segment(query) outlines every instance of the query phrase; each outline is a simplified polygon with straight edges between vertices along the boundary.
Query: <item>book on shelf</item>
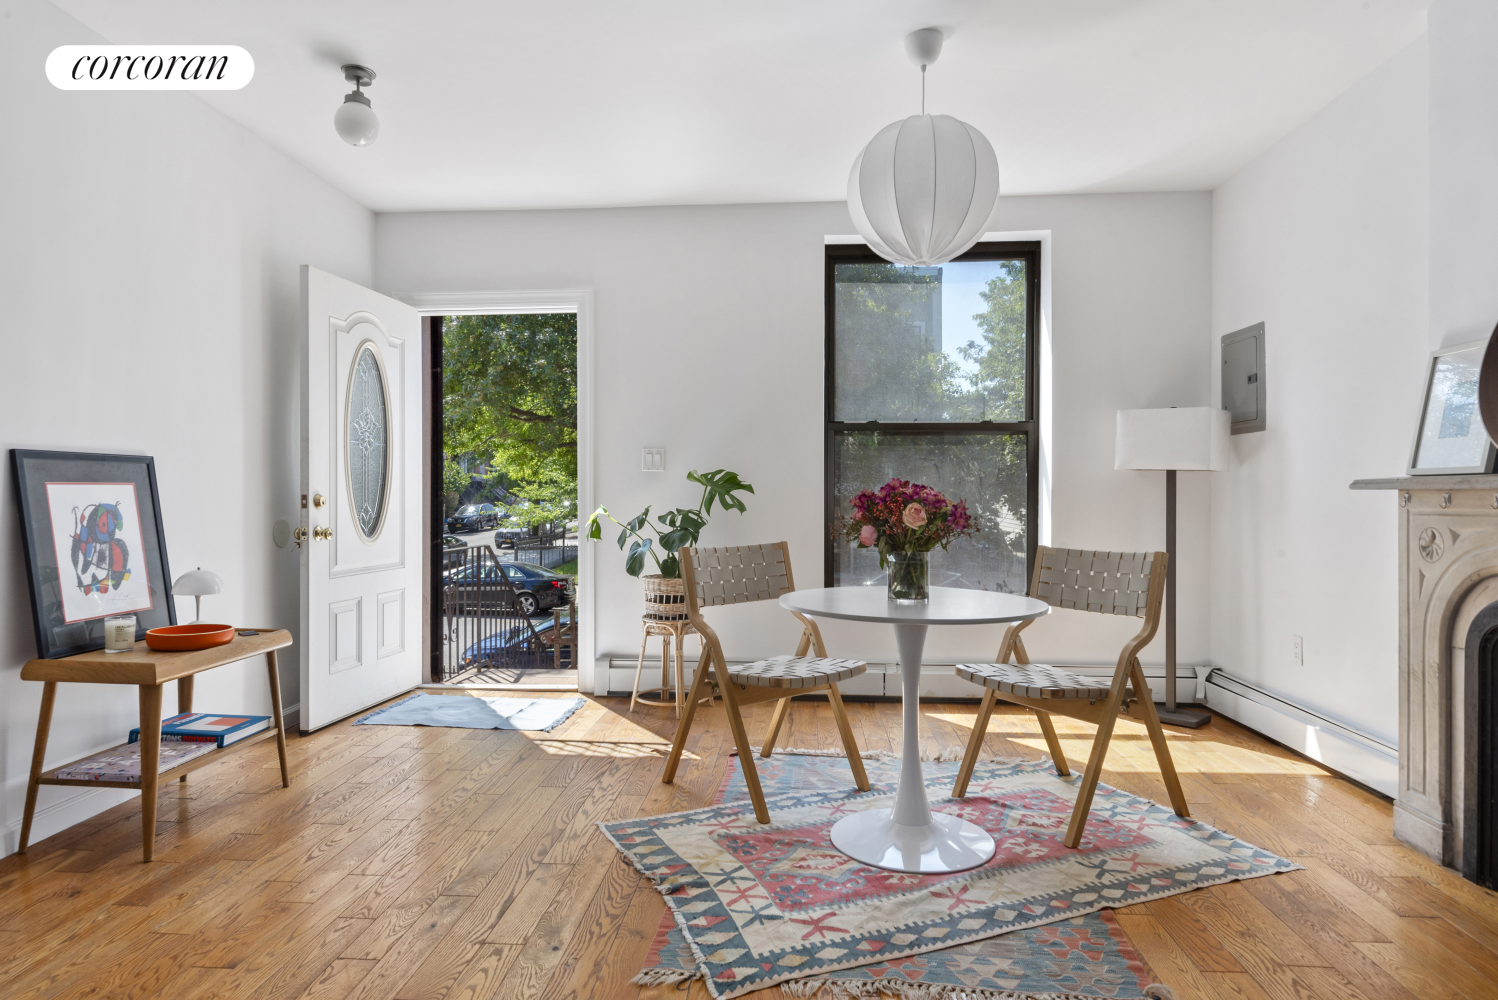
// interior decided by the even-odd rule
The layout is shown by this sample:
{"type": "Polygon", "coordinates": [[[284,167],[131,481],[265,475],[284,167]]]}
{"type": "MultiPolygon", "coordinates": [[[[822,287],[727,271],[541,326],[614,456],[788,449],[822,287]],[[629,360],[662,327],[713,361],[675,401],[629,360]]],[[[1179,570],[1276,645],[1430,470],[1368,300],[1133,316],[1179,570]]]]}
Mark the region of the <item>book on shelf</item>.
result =
{"type": "MultiPolygon", "coordinates": [[[[184,713],[164,720],[162,724],[162,743],[191,742],[210,743],[217,747],[227,746],[269,728],[271,724],[271,716],[221,715],[203,713],[184,713]]],[[[136,728],[130,731],[128,741],[133,744],[139,741],[140,729],[136,728]]]]}
{"type": "MultiPolygon", "coordinates": [[[[57,770],[54,775],[57,779],[108,782],[137,782],[142,776],[140,744],[136,743],[114,748],[57,770]]],[[[162,743],[160,750],[158,770],[163,772],[216,749],[215,744],[200,742],[162,743]]]]}

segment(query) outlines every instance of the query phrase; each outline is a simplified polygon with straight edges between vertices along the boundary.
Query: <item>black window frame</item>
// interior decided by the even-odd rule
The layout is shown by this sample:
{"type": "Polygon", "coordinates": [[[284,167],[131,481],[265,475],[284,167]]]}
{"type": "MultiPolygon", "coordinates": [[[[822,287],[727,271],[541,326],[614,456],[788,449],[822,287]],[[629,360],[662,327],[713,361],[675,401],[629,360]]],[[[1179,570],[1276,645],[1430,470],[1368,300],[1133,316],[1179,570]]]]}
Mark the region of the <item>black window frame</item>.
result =
{"type": "Polygon", "coordinates": [[[842,422],[834,420],[835,386],[835,267],[839,264],[866,263],[890,263],[864,244],[826,244],[824,258],[825,285],[824,478],[824,586],[833,587],[835,550],[831,529],[838,515],[834,490],[834,440],[837,432],[876,431],[882,434],[936,435],[982,433],[1026,435],[1027,478],[1025,531],[1026,573],[1033,573],[1038,543],[1036,520],[1039,506],[1039,371],[1038,330],[1041,278],[1041,243],[1037,241],[980,242],[953,261],[1026,260],[1026,367],[1025,420],[1013,422],[949,422],[927,421],[897,422],[842,422]]]}

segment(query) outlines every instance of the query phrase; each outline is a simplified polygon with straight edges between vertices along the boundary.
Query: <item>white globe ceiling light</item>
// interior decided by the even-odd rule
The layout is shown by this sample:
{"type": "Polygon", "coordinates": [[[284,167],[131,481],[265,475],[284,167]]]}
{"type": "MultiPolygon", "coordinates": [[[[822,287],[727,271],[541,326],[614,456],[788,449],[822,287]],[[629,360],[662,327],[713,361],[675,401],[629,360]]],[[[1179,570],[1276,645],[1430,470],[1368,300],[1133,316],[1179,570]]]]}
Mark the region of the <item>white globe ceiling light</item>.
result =
{"type": "Polygon", "coordinates": [[[345,96],[344,102],[335,113],[334,120],[335,130],[344,141],[356,147],[369,145],[378,137],[379,121],[372,108],[369,98],[363,94],[360,88],[371,84],[375,78],[374,71],[356,64],[348,64],[341,67],[346,80],[355,85],[355,90],[345,96]]]}
{"type": "Polygon", "coordinates": [[[881,130],[856,157],[848,182],[848,207],[855,226],[876,253],[895,263],[924,267],[944,263],[966,251],[981,237],[999,200],[999,171],[994,149],[978,130],[950,116],[924,114],[924,73],[940,53],[943,37],[939,29],[925,27],[906,36],[906,51],[922,70],[922,114],[895,122],[881,130]]]}

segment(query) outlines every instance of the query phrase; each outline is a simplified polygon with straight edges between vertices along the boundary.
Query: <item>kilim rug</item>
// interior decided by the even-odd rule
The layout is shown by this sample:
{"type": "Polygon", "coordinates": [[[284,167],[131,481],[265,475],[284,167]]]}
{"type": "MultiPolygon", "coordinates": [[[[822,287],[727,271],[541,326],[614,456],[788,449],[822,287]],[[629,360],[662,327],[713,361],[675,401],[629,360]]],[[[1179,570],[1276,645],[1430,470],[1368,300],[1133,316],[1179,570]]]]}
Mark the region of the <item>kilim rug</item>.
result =
{"type": "Polygon", "coordinates": [[[950,774],[933,769],[926,784],[933,808],[964,817],[993,834],[999,847],[992,861],[972,871],[934,877],[892,872],[857,863],[831,848],[827,830],[841,817],[863,809],[891,807],[894,794],[887,787],[859,795],[854,788],[791,791],[769,799],[772,824],[758,825],[748,802],[727,802],[686,812],[599,825],[636,868],[654,880],[681,928],[711,993],[722,1000],[773,984],[878,962],[886,963],[1099,910],[1180,893],[1201,886],[1297,869],[1298,865],[1201,823],[1178,818],[1167,807],[1100,784],[1079,850],[1061,844],[1075,792],[1076,777],[1059,778],[1047,761],[1031,762],[979,762],[965,800],[949,799],[950,774]]]}
{"type": "MultiPolygon", "coordinates": [[[[1109,998],[1127,1000],[1170,997],[1167,988],[1155,983],[1109,908],[1059,921],[892,962],[880,962],[780,984],[782,991],[797,996],[920,998],[924,1000],[985,1000],[989,998],[1109,998]]],[[[782,750],[768,761],[756,759],[762,785],[769,796],[809,788],[845,789],[853,781],[845,758],[820,751],[782,750]]],[[[700,970],[670,907],[666,908],[641,972],[630,982],[643,986],[669,985],[700,976],[700,970]]],[[[868,755],[865,765],[874,791],[893,787],[900,771],[896,755],[868,755]]],[[[747,794],[738,760],[732,757],[716,802],[746,799],[747,794]]],[[[925,765],[928,777],[955,775],[957,761],[925,765]]]]}

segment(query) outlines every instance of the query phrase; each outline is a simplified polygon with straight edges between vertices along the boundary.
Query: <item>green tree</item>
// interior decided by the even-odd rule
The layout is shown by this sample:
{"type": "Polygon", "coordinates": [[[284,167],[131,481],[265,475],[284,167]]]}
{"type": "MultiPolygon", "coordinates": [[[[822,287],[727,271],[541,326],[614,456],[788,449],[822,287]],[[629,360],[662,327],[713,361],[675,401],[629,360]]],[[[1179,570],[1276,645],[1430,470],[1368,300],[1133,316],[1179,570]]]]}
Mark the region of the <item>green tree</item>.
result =
{"type": "Polygon", "coordinates": [[[988,308],[972,317],[982,331],[983,343],[971,341],[959,350],[964,359],[978,367],[969,377],[975,406],[985,415],[978,418],[1001,422],[1022,421],[1025,417],[1026,315],[1026,266],[1024,261],[1001,261],[999,275],[989,280],[986,289],[979,294],[988,308]]]}
{"type": "Polygon", "coordinates": [[[575,314],[448,317],[443,323],[444,413],[444,450],[451,455],[470,454],[489,457],[492,464],[521,486],[517,491],[523,497],[528,489],[575,498],[577,474],[577,330],[575,314]]]}

